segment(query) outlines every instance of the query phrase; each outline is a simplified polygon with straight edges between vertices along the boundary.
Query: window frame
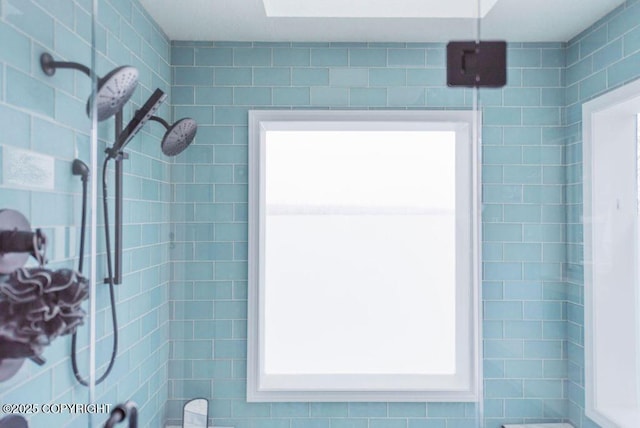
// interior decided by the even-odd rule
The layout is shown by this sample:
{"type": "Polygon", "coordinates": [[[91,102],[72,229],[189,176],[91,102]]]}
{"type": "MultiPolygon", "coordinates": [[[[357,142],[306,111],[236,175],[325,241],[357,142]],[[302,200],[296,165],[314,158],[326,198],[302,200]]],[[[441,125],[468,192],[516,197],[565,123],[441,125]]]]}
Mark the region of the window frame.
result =
{"type": "Polygon", "coordinates": [[[640,250],[638,160],[638,113],[640,109],[640,80],[636,80],[586,102],[582,106],[582,160],[583,209],[584,329],[585,415],[604,427],[612,426],[624,428],[637,426],[640,419],[640,377],[640,329],[637,324],[640,299],[637,286],[640,276],[638,257],[640,250]]]}
{"type": "Polygon", "coordinates": [[[248,311],[247,398],[248,402],[283,401],[468,401],[477,401],[481,382],[480,307],[479,289],[481,264],[480,244],[480,156],[476,136],[480,113],[476,111],[418,111],[378,110],[374,111],[304,110],[300,111],[282,110],[249,110],[249,192],[248,311]],[[262,264],[265,212],[264,208],[265,134],[269,129],[301,129],[309,122],[328,125],[330,129],[349,129],[355,123],[380,130],[387,126],[413,129],[456,130],[456,206],[462,206],[467,215],[460,215],[456,207],[456,261],[465,266],[456,266],[456,349],[464,348],[463,352],[456,352],[457,376],[416,375],[369,375],[365,378],[359,377],[360,388],[344,388],[335,383],[336,375],[302,375],[295,379],[288,375],[265,375],[262,369],[264,365],[264,297],[262,264]],[[427,387],[428,382],[440,377],[446,387],[427,387]],[[312,378],[317,387],[313,390],[304,388],[305,378],[312,378]]]}

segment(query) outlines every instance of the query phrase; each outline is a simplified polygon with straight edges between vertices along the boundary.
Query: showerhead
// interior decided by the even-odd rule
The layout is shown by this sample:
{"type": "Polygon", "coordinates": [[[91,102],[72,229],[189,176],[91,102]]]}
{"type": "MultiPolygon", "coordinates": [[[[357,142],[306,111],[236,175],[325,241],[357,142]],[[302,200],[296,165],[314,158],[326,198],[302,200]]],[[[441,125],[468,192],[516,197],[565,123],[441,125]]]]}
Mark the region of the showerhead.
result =
{"type": "MultiPolygon", "coordinates": [[[[118,112],[131,97],[137,86],[138,80],[138,70],[130,66],[122,66],[110,71],[105,77],[98,79],[97,98],[97,115],[98,121],[103,121],[118,112]]],[[[89,98],[87,105],[87,112],[89,113],[91,108],[92,98],[89,98]]]]}
{"type": "Polygon", "coordinates": [[[154,92],[145,103],[141,109],[137,110],[134,116],[117,138],[112,148],[107,150],[108,155],[112,158],[116,158],[118,154],[139,131],[146,122],[154,117],[153,115],[160,105],[166,98],[166,94],[161,89],[156,89],[154,92]]]}
{"type": "MultiPolygon", "coordinates": [[[[130,66],[124,66],[114,69],[102,78],[98,78],[97,99],[97,117],[98,121],[106,120],[120,110],[131,97],[138,83],[138,70],[130,66]]],[[[92,78],[93,72],[87,67],[81,64],[73,62],[69,62],[55,61],[49,53],[43,53],[40,57],[41,68],[46,75],[50,76],[54,75],[57,68],[65,68],[74,69],[82,72],[92,78]]],[[[90,97],[87,104],[87,114],[90,114],[93,97],[90,97]]]]}
{"type": "Polygon", "coordinates": [[[195,137],[197,130],[197,122],[191,118],[183,118],[179,120],[172,125],[169,125],[164,119],[154,116],[149,119],[162,124],[167,130],[161,142],[161,151],[167,156],[176,156],[187,148],[192,142],[195,137]]]}
{"type": "Polygon", "coordinates": [[[184,118],[179,120],[169,127],[162,140],[161,145],[162,152],[167,156],[176,156],[188,147],[192,142],[197,132],[197,124],[195,120],[190,118],[184,118]]]}

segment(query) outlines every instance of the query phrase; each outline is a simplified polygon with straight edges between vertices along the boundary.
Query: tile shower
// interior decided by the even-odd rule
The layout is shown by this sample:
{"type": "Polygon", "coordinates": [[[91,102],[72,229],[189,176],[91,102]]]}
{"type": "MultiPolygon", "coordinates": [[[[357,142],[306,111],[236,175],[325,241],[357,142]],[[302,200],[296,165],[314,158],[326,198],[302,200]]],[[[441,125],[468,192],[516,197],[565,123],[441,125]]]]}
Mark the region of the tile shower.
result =
{"type": "MultiPolygon", "coordinates": [[[[471,109],[472,90],[446,88],[444,43],[286,43],[170,41],[137,1],[100,0],[96,28],[97,73],[128,63],[140,69],[140,85],[132,100],[137,108],[157,86],[171,94],[161,111],[166,118],[193,117],[200,124],[195,144],[175,159],[164,158],[156,146],[164,130],[149,125],[129,146],[130,158],[125,164],[124,282],[116,289],[121,349],[112,375],[96,388],[96,402],[116,403],[131,399],[138,402],[142,427],[179,423],[183,400],[199,396],[209,397],[214,425],[242,427],[475,427],[474,405],[461,403],[250,403],[245,402],[247,255],[247,110],[258,108],[323,108],[471,109]]],[[[507,87],[480,90],[483,119],[483,266],[484,416],[490,428],[506,423],[568,420],[577,427],[596,426],[584,417],[581,246],[581,103],[640,76],[640,2],[628,1],[567,43],[509,43],[507,87]]],[[[68,74],[47,78],[39,70],[38,55],[46,50],[65,60],[91,62],[91,1],[3,0],[0,4],[0,197],[2,207],[20,210],[55,241],[49,251],[52,266],[73,266],[77,255],[80,184],[69,172],[73,158],[89,159],[90,123],[84,114],[89,79],[68,74]],[[51,157],[55,167],[54,189],[35,189],[9,184],[1,160],[17,148],[51,157]]],[[[44,354],[47,362],[42,368],[28,361],[18,375],[0,386],[0,402],[85,402],[88,392],[74,381],[69,359],[68,337],[57,339],[44,354]]],[[[97,372],[107,363],[112,339],[106,286],[97,287],[97,372]]],[[[36,415],[31,418],[32,426],[86,426],[86,415],[36,415]]],[[[110,121],[99,125],[100,150],[114,139],[110,121]]],[[[84,373],[89,349],[84,343],[79,358],[84,373]]]]}

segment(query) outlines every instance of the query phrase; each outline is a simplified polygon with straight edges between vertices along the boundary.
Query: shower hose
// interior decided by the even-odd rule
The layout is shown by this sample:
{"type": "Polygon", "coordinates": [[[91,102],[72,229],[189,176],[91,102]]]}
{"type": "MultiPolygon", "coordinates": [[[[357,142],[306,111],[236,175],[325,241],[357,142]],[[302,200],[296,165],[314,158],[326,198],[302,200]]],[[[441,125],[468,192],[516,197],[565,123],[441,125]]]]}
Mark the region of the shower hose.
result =
{"type": "MultiPolygon", "coordinates": [[[[106,174],[108,162],[111,157],[107,156],[103,164],[102,174],[103,196],[102,194],[105,228],[105,236],[106,254],[108,277],[105,279],[109,286],[113,333],[113,343],[112,352],[109,364],[105,371],[95,382],[96,385],[104,381],[111,371],[114,365],[117,353],[118,341],[118,329],[115,305],[114,280],[111,255],[108,213],[107,192],[107,181],[106,174]]],[[[82,196],[82,207],[81,226],[80,249],[78,267],[78,271],[82,273],[84,254],[84,249],[86,222],[87,188],[88,175],[82,175],[82,182],[83,189],[82,196]]],[[[89,386],[89,381],[83,379],[78,369],[77,360],[77,331],[72,334],[71,353],[71,359],[73,372],[75,377],[79,383],[85,386],[89,386]]]]}

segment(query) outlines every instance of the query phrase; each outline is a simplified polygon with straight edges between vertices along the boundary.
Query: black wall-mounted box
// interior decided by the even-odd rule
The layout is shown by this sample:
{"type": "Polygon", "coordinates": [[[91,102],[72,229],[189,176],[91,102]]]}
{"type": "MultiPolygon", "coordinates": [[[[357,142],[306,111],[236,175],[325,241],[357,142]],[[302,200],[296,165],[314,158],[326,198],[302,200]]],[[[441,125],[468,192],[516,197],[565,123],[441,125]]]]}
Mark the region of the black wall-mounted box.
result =
{"type": "Polygon", "coordinates": [[[506,42],[502,41],[452,41],[447,44],[447,85],[454,87],[458,86],[469,87],[503,87],[506,83],[506,42]]]}

